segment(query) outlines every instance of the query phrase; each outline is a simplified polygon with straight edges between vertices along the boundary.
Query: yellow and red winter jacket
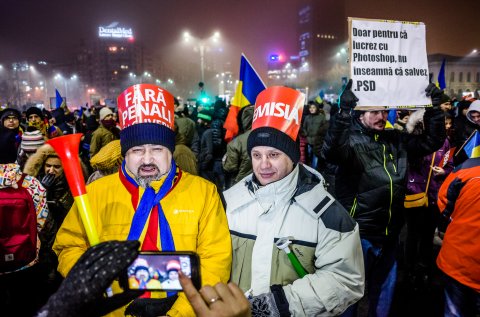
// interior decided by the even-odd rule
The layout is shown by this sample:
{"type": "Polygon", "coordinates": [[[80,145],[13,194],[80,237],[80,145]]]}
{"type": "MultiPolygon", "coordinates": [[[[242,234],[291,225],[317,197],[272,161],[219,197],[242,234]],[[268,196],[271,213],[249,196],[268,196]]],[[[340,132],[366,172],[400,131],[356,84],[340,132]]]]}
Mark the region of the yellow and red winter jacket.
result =
{"type": "MultiPolygon", "coordinates": [[[[231,241],[225,212],[215,186],[211,183],[202,178],[177,170],[177,179],[173,188],[161,201],[161,205],[169,224],[177,251],[194,251],[200,256],[202,285],[214,285],[219,282],[227,282],[230,275],[232,256],[231,241]]],[[[135,210],[133,201],[140,200],[145,188],[139,187],[138,200],[134,198],[120,178],[120,174],[116,173],[97,180],[87,186],[87,191],[91,207],[91,211],[99,236],[100,242],[112,240],[126,240],[129,233],[130,227],[135,210]]],[[[58,232],[53,249],[57,253],[59,260],[58,270],[64,277],[89,246],[86,234],[75,204],[68,214],[58,232]]],[[[184,294],[180,293],[179,297],[168,313],[169,316],[195,316],[194,312],[184,294]]],[[[124,316],[125,307],[113,312],[108,316],[124,316]]],[[[157,192],[165,178],[151,183],[152,186],[157,192]]],[[[139,241],[144,242],[146,229],[141,236],[139,241]]],[[[113,285],[113,291],[119,290],[117,285],[113,285]]]]}

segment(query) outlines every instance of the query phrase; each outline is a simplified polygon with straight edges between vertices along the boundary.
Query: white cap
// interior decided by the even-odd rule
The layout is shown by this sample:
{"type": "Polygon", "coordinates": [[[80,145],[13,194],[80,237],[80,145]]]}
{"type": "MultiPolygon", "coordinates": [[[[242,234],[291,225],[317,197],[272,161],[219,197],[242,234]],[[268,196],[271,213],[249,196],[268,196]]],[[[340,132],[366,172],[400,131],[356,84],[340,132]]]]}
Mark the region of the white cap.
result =
{"type": "Polygon", "coordinates": [[[99,115],[100,120],[102,120],[108,115],[114,114],[113,113],[109,107],[105,106],[106,107],[101,108],[99,115]]]}

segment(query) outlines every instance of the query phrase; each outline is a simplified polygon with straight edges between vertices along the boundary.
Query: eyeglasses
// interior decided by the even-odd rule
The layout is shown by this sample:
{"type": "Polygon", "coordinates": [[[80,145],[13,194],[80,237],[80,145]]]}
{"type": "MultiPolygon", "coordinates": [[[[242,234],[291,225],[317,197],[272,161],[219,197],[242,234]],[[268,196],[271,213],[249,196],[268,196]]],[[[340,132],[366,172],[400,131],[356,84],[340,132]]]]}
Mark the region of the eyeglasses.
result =
{"type": "Polygon", "coordinates": [[[5,119],[6,120],[15,121],[19,121],[19,119],[18,118],[13,116],[10,116],[5,119]]]}

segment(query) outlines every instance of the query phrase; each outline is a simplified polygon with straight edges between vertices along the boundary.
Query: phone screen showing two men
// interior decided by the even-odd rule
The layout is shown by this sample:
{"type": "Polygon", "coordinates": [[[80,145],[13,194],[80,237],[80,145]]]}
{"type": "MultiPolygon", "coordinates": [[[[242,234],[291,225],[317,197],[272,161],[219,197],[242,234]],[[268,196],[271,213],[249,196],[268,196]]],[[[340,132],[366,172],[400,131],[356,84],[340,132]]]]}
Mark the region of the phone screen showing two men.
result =
{"type": "Polygon", "coordinates": [[[180,270],[186,276],[195,281],[197,273],[197,268],[192,266],[192,262],[195,262],[195,258],[188,254],[178,255],[155,253],[147,254],[141,253],[133,263],[128,268],[127,274],[128,282],[128,288],[135,290],[162,291],[181,291],[182,287],[179,281],[179,274],[180,270]]]}

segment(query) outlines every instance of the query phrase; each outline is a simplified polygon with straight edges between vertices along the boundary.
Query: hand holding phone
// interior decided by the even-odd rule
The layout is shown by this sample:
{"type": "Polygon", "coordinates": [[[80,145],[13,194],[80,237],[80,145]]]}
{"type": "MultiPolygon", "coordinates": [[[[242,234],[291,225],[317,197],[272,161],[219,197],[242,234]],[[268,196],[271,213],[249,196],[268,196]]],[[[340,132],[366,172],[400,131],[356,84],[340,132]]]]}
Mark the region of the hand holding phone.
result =
{"type": "Polygon", "coordinates": [[[187,298],[195,311],[196,316],[201,317],[210,317],[214,316],[223,317],[247,317],[251,316],[250,304],[243,292],[236,284],[232,283],[227,284],[218,283],[213,287],[207,285],[203,287],[198,291],[194,286],[192,282],[187,276],[180,274],[180,283],[187,298]]]}
{"type": "Polygon", "coordinates": [[[101,316],[125,305],[142,294],[142,292],[136,291],[127,291],[117,294],[112,297],[103,297],[105,291],[111,284],[138,255],[139,241],[110,241],[100,243],[90,248],[82,255],[60,286],[57,292],[52,295],[44,307],[39,311],[38,316],[69,316],[73,317],[88,316],[101,316]]]}

